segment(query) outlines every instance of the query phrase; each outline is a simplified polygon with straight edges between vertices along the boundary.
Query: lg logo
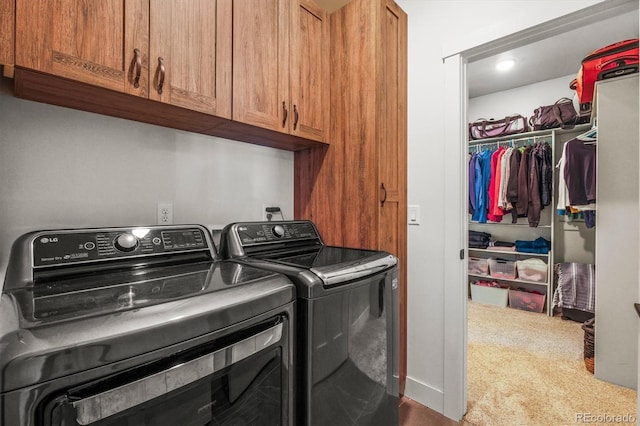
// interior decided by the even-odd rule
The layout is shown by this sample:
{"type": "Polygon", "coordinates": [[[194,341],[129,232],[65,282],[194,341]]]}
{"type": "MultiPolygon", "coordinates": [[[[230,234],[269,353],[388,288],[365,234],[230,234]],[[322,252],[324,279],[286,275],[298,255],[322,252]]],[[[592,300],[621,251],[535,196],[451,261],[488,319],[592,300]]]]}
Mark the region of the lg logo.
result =
{"type": "Polygon", "coordinates": [[[51,243],[56,243],[58,242],[58,238],[56,237],[44,237],[40,240],[42,244],[51,243]]]}

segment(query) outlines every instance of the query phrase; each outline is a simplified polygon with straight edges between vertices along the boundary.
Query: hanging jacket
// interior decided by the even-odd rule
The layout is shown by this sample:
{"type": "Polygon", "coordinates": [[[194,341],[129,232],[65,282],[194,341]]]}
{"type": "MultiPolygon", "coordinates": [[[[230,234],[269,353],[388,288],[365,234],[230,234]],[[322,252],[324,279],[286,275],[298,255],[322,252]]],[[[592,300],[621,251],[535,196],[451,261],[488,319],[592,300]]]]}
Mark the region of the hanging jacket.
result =
{"type": "Polygon", "coordinates": [[[519,170],[518,171],[518,197],[516,207],[518,216],[527,216],[527,213],[529,205],[529,159],[532,148],[531,146],[527,146],[522,153],[519,170]]]}
{"type": "Polygon", "coordinates": [[[507,200],[511,203],[512,207],[511,213],[512,215],[512,223],[516,223],[518,216],[517,208],[518,194],[518,177],[522,153],[518,149],[514,149],[514,150],[510,158],[510,173],[507,185],[507,200]]]}
{"type": "Polygon", "coordinates": [[[553,196],[552,192],[553,170],[553,162],[551,150],[551,146],[547,143],[541,144],[541,154],[540,158],[541,162],[541,200],[542,206],[547,206],[551,204],[553,196]]]}
{"type": "Polygon", "coordinates": [[[541,148],[540,144],[536,144],[531,151],[529,158],[528,203],[527,215],[530,228],[531,227],[537,227],[539,223],[542,206],[541,199],[541,192],[540,188],[541,184],[541,179],[540,175],[541,169],[540,160],[541,148]]]}

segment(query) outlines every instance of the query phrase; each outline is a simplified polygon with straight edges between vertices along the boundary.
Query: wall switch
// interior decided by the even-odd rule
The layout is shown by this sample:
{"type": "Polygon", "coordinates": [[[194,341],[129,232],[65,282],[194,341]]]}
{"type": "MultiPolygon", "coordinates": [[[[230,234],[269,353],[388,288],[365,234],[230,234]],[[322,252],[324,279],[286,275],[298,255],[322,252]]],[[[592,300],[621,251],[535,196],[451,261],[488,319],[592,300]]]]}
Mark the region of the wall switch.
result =
{"type": "Polygon", "coordinates": [[[157,203],[157,223],[163,225],[173,224],[173,204],[169,203],[157,203]]]}
{"type": "Polygon", "coordinates": [[[408,224],[411,225],[420,225],[420,206],[418,205],[408,205],[408,224]]]}

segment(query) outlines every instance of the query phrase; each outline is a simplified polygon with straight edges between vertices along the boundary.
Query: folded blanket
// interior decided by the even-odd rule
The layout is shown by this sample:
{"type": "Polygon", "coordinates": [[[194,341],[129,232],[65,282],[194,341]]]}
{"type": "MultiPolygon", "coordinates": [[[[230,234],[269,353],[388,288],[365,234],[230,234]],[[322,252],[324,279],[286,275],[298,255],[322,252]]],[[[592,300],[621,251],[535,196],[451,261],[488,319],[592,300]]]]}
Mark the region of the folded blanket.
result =
{"type": "Polygon", "coordinates": [[[533,241],[527,241],[519,240],[515,241],[516,251],[526,253],[530,253],[545,254],[549,252],[550,248],[550,242],[542,237],[540,237],[533,241]]]}
{"type": "Polygon", "coordinates": [[[553,307],[558,306],[562,308],[576,309],[592,313],[595,312],[595,268],[593,264],[571,263],[560,263],[555,265],[554,269],[558,278],[558,285],[554,294],[553,303],[553,307]]]}

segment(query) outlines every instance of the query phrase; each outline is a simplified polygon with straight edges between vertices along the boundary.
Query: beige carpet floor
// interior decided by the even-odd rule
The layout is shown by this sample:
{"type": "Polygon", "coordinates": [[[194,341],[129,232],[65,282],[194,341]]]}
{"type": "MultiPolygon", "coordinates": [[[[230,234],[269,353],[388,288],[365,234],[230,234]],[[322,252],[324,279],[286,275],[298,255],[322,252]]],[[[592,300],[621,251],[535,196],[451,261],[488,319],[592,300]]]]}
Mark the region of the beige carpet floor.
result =
{"type": "Polygon", "coordinates": [[[588,423],[607,424],[635,424],[637,392],[599,380],[586,370],[583,358],[584,334],[580,323],[510,308],[502,308],[468,302],[468,409],[462,423],[475,426],[528,425],[534,426],[571,425],[588,423]]]}

